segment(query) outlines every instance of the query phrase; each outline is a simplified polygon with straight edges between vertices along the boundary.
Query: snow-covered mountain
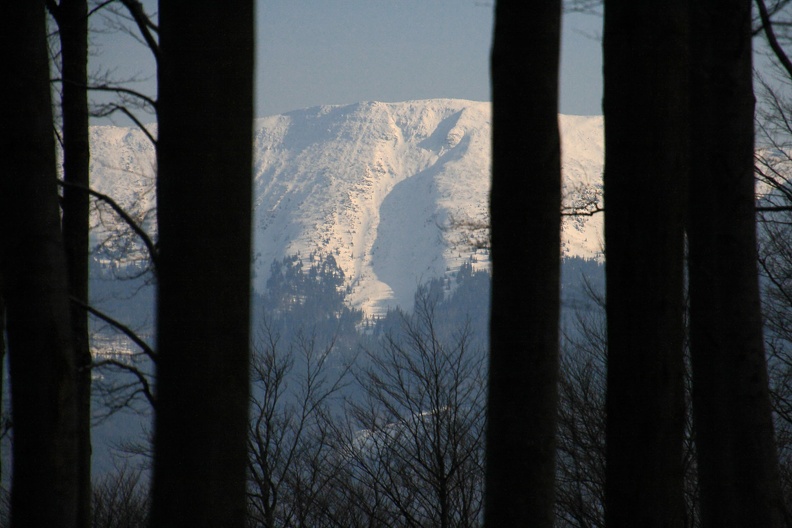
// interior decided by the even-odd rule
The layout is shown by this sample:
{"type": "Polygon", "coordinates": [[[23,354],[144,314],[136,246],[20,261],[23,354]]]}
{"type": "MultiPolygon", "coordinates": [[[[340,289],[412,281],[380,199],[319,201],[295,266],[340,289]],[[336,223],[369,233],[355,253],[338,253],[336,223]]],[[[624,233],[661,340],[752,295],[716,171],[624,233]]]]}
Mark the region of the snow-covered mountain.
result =
{"type": "MultiPolygon", "coordinates": [[[[255,289],[264,290],[272,260],[291,254],[332,253],[345,273],[351,290],[347,302],[372,314],[381,313],[392,305],[410,306],[418,283],[454,270],[475,252],[464,244],[464,223],[485,222],[490,164],[490,103],[440,99],[397,103],[365,102],[351,105],[314,107],[256,120],[255,131],[254,197],[255,201],[255,289]]],[[[153,215],[145,213],[154,207],[155,156],[151,144],[138,129],[105,126],[92,128],[92,186],[120,202],[153,229],[153,215]]],[[[598,198],[600,192],[603,151],[602,117],[559,116],[562,133],[562,160],[566,203],[571,206],[598,198]]],[[[602,218],[595,217],[566,217],[563,228],[563,255],[600,259],[602,242],[602,218]]],[[[112,228],[113,222],[106,211],[96,218],[112,228]]],[[[486,261],[481,252],[476,259],[486,261]]]]}

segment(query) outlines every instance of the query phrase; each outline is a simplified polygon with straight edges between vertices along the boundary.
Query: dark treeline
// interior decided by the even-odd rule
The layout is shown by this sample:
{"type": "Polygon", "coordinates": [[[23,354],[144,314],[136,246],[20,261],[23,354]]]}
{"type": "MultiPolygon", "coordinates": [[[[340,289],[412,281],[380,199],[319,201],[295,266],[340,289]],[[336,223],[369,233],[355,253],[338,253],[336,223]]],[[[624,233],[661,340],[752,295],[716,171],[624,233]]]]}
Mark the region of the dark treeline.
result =
{"type": "MultiPolygon", "coordinates": [[[[367,322],[343,303],[343,281],[337,281],[341,270],[314,254],[295,272],[286,272],[285,265],[298,268],[299,256],[287,257],[273,264],[274,274],[256,312],[249,442],[248,501],[250,526],[482,526],[484,459],[483,424],[486,359],[483,336],[489,291],[490,275],[465,263],[456,273],[429,281],[417,290],[412,310],[393,310],[385,318],[367,322]],[[324,327],[300,316],[301,305],[337,321],[324,327]],[[276,292],[293,295],[288,311],[274,308],[283,304],[276,292]],[[314,284],[321,275],[335,285],[331,289],[314,284]],[[350,325],[337,324],[343,317],[350,317],[350,325]]],[[[594,261],[568,259],[563,266],[564,293],[558,416],[555,525],[561,527],[606,526],[605,517],[605,402],[608,347],[604,301],[604,266],[594,261]]],[[[788,321],[792,305],[774,282],[765,280],[765,309],[768,314],[768,345],[771,349],[770,383],[775,404],[784,501],[792,505],[792,420],[789,415],[792,344],[788,321]]],[[[133,526],[144,526],[148,504],[145,474],[123,465],[99,480],[94,496],[97,526],[112,526],[109,511],[126,512],[133,526]]],[[[702,526],[691,413],[689,365],[685,379],[686,420],[683,433],[683,509],[688,527],[702,526]]],[[[782,272],[780,239],[775,238],[774,250],[762,250],[763,262],[774,258],[776,275],[782,272]]],[[[772,240],[763,235],[763,247],[772,240]]],[[[775,229],[785,224],[767,224],[775,229]]]]}

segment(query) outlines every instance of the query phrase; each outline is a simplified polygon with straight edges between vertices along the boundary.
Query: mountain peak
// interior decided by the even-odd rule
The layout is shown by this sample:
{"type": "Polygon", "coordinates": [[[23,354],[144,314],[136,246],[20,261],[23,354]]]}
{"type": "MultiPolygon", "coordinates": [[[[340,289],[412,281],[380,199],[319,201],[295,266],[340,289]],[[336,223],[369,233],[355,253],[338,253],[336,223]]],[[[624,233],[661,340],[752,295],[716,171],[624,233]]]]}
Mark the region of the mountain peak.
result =
{"type": "MultiPolygon", "coordinates": [[[[455,269],[472,258],[487,259],[461,243],[457,221],[486,222],[490,167],[490,103],[452,99],[435,99],[395,103],[363,102],[347,105],[319,106],[258,119],[255,123],[254,202],[255,289],[263,292],[272,261],[291,254],[332,253],[345,274],[351,291],[346,301],[373,316],[397,305],[409,308],[416,285],[455,269]]],[[[154,152],[139,131],[110,127],[95,127],[92,132],[92,185],[130,205],[136,197],[152,195],[143,189],[153,182],[154,152]]],[[[599,197],[603,154],[602,117],[560,116],[565,201],[580,204],[599,197]]],[[[600,259],[602,220],[597,217],[565,217],[562,249],[565,255],[600,259]]]]}

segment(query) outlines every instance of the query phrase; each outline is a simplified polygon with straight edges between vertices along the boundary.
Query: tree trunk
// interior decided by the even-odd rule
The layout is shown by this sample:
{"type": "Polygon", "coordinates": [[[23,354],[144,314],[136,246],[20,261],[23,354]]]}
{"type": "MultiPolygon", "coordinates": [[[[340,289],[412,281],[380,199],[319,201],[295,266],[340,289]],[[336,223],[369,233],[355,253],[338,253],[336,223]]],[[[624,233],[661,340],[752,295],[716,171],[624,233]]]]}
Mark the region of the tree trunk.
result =
{"type": "Polygon", "coordinates": [[[5,306],[3,296],[2,276],[0,276],[0,482],[2,482],[3,468],[3,463],[2,442],[6,424],[7,416],[6,417],[4,396],[5,392],[5,373],[6,343],[5,335],[6,335],[6,320],[5,306]]]}
{"type": "MultiPolygon", "coordinates": [[[[62,72],[63,162],[63,180],[80,188],[69,186],[63,189],[62,210],[62,225],[68,272],[70,295],[84,305],[88,305],[89,263],[89,195],[84,189],[89,187],[89,123],[87,87],[88,35],[87,0],[62,0],[53,13],[58,26],[61,48],[62,72]]],[[[91,522],[91,356],[89,340],[88,313],[72,304],[71,321],[78,404],[78,442],[79,446],[78,475],[78,526],[88,528],[91,522]]]]}
{"type": "Polygon", "coordinates": [[[43,3],[22,1],[4,2],[0,19],[0,52],[5,90],[0,104],[0,261],[6,310],[13,421],[14,425],[11,512],[11,526],[74,526],[76,515],[76,404],[66,269],[60,226],[56,180],[56,166],[43,3]]]}
{"type": "Polygon", "coordinates": [[[560,14],[560,1],[501,1],[496,2],[494,36],[491,59],[493,139],[492,146],[492,186],[490,195],[492,276],[488,418],[486,456],[485,527],[553,527],[554,515],[556,409],[557,405],[560,244],[560,154],[557,108],[560,14]]]}
{"type": "Polygon", "coordinates": [[[687,163],[688,59],[688,31],[687,0],[643,2],[606,0],[603,44],[604,62],[605,171],[604,176],[606,267],[606,302],[608,345],[606,416],[606,524],[610,527],[661,527],[684,526],[682,447],[684,427],[683,356],[683,197],[687,163]]]}
{"type": "Polygon", "coordinates": [[[693,153],[690,185],[689,252],[691,344],[694,419],[698,459],[702,520],[704,527],[782,526],[782,507],[763,342],[756,257],[753,156],[754,97],[752,85],[751,0],[694,1],[692,44],[692,137],[693,153]]]}
{"type": "Polygon", "coordinates": [[[158,175],[157,190],[160,256],[158,310],[158,405],[155,423],[152,527],[245,526],[249,374],[249,309],[251,252],[253,73],[253,0],[234,0],[229,3],[201,2],[187,6],[163,1],[159,7],[160,30],[158,175]]]}

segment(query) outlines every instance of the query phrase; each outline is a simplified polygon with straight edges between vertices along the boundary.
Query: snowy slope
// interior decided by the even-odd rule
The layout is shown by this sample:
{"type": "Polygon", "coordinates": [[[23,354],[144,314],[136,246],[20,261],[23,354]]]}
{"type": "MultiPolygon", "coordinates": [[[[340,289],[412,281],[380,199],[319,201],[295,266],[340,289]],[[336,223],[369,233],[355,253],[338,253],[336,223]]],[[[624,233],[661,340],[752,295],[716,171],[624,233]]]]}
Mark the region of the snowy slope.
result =
{"type": "MultiPolygon", "coordinates": [[[[272,260],[295,252],[307,256],[311,251],[332,252],[345,273],[352,290],[347,301],[371,314],[379,313],[394,305],[410,306],[417,284],[454,269],[471,256],[471,250],[459,244],[461,238],[451,219],[485,221],[489,174],[490,138],[490,103],[440,99],[399,103],[364,102],[352,105],[315,107],[257,120],[255,128],[255,289],[264,289],[272,260]]],[[[114,127],[97,127],[92,130],[93,185],[141,214],[153,206],[154,153],[146,139],[139,131],[114,127]]],[[[600,188],[603,150],[602,117],[561,116],[565,200],[570,203],[596,195],[600,188]]],[[[600,258],[602,225],[601,214],[593,217],[565,218],[563,252],[568,256],[600,258]]]]}
{"type": "MultiPolygon", "coordinates": [[[[91,188],[116,202],[141,226],[154,237],[156,233],[156,203],[155,190],[156,156],[152,144],[139,129],[109,126],[97,126],[90,129],[91,158],[90,163],[91,188]]],[[[143,245],[130,229],[106,203],[100,200],[94,200],[92,212],[92,243],[95,248],[94,256],[105,265],[117,269],[137,263],[145,263],[148,256],[143,245]]]]}

